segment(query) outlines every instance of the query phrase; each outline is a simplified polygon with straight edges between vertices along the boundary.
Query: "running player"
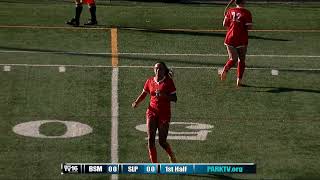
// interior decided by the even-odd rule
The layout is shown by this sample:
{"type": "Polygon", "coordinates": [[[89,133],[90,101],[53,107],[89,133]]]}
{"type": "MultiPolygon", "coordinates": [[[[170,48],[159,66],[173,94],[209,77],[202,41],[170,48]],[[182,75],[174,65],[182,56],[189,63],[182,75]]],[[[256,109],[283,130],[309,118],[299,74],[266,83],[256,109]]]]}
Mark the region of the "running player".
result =
{"type": "Polygon", "coordinates": [[[148,139],[148,143],[149,157],[152,163],[157,163],[157,153],[155,144],[155,140],[157,129],[158,131],[159,139],[159,143],[162,148],[166,151],[169,157],[170,162],[176,163],[176,159],[174,154],[170,146],[167,141],[168,132],[169,128],[169,124],[171,116],[171,110],[170,103],[171,101],[175,102],[177,101],[176,90],[174,83],[171,77],[171,74],[165,63],[160,62],[155,64],[154,68],[154,72],[155,76],[148,79],[145,83],[142,93],[138,97],[132,104],[132,107],[135,108],[143,101],[148,94],[150,94],[150,103],[148,108],[146,112],[146,116],[148,139]]]}
{"type": "Polygon", "coordinates": [[[236,6],[235,8],[230,8],[226,11],[223,23],[223,26],[227,28],[227,32],[224,43],[226,46],[229,58],[225,65],[221,74],[221,80],[225,80],[228,70],[232,68],[237,60],[238,61],[237,72],[237,87],[241,86],[243,76],[245,69],[245,61],[248,43],[248,30],[252,29],[252,16],[249,10],[245,9],[244,6],[247,0],[231,0],[230,4],[235,2],[236,6]]]}

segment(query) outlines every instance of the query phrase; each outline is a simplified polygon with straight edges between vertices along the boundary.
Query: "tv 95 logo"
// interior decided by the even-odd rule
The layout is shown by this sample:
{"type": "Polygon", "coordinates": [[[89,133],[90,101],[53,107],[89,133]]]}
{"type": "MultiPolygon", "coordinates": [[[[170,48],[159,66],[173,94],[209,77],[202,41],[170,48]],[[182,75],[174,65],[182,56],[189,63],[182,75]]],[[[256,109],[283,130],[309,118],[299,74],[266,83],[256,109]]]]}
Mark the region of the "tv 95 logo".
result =
{"type": "Polygon", "coordinates": [[[62,174],[78,173],[80,173],[80,167],[81,165],[64,164],[63,164],[62,165],[62,174]]]}

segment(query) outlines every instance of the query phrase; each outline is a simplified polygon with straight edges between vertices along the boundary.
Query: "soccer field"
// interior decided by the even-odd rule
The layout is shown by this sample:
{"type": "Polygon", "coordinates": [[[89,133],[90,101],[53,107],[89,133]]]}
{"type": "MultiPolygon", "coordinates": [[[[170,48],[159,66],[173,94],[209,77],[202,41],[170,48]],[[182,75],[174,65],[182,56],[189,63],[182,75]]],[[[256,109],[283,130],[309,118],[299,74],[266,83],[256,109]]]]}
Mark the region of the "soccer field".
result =
{"type": "MultiPolygon", "coordinates": [[[[1,83],[0,98],[0,144],[0,179],[188,179],[319,179],[320,123],[320,55],[319,51],[320,29],[320,4],[249,4],[248,8],[253,12],[254,30],[250,32],[248,53],[244,78],[245,87],[235,88],[236,69],[231,70],[225,82],[220,82],[217,69],[222,68],[227,58],[223,42],[225,34],[221,25],[224,6],[216,4],[197,5],[193,4],[138,3],[128,2],[98,3],[98,16],[99,26],[92,28],[81,27],[73,28],[64,25],[64,21],[73,15],[73,4],[65,1],[24,1],[16,0],[9,2],[0,0],[0,79],[1,83]],[[153,75],[152,66],[159,61],[164,61],[174,72],[174,80],[177,90],[178,102],[172,106],[172,118],[168,140],[181,163],[256,163],[258,173],[254,174],[166,175],[85,175],[61,174],[61,163],[108,163],[112,162],[127,163],[149,163],[145,127],[145,113],[148,103],[148,98],[138,109],[132,109],[131,104],[142,90],[145,80],[153,75]],[[111,29],[116,30],[116,36],[111,34],[111,29]]],[[[159,161],[165,163],[170,162],[164,152],[157,143],[159,161]]],[[[89,16],[84,6],[82,22],[89,16]]]]}

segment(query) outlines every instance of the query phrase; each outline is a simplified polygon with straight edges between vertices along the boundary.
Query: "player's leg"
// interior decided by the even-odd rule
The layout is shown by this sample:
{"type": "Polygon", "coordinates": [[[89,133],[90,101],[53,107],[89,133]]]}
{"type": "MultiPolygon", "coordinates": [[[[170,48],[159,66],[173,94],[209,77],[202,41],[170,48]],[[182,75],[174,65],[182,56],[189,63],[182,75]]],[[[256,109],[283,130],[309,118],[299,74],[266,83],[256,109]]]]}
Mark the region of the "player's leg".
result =
{"type": "Polygon", "coordinates": [[[73,18],[70,20],[65,23],[73,26],[79,26],[80,22],[80,18],[83,7],[82,6],[82,1],[80,0],[75,0],[75,5],[76,3],[75,10],[75,14],[74,18],[73,18]]]}
{"type": "Polygon", "coordinates": [[[157,130],[158,122],[155,118],[155,117],[147,113],[146,117],[147,119],[147,124],[148,142],[148,150],[150,161],[153,163],[157,163],[157,153],[155,143],[156,132],[157,130]]]}
{"type": "Polygon", "coordinates": [[[238,53],[236,49],[232,46],[226,45],[227,50],[228,54],[228,59],[225,65],[221,74],[221,80],[225,80],[226,78],[227,72],[233,67],[235,63],[238,58],[238,53]]]}
{"type": "Polygon", "coordinates": [[[177,161],[175,156],[170,145],[167,141],[167,139],[169,128],[169,122],[162,122],[160,121],[158,129],[159,133],[159,143],[162,148],[166,151],[169,157],[170,162],[172,163],[176,163],[177,161]]]}
{"type": "Polygon", "coordinates": [[[246,46],[242,47],[237,48],[237,49],[239,56],[237,70],[237,85],[238,87],[242,85],[242,80],[245,69],[245,63],[247,48],[246,46]]]}
{"type": "Polygon", "coordinates": [[[96,25],[98,24],[96,16],[96,7],[95,0],[85,0],[88,5],[89,10],[91,17],[91,19],[86,23],[84,24],[87,25],[96,25]]]}

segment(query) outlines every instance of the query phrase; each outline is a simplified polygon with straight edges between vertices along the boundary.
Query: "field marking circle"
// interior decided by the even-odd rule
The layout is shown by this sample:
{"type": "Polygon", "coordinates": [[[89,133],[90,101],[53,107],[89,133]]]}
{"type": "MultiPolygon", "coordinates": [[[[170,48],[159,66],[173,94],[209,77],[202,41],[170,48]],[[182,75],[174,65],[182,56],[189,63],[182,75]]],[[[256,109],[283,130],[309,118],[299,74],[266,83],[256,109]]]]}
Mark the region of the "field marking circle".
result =
{"type": "Polygon", "coordinates": [[[36,121],[31,121],[18,124],[17,125],[13,127],[13,132],[20,135],[24,136],[40,138],[70,138],[82,136],[86,135],[92,132],[93,130],[90,126],[79,122],[71,121],[51,120],[40,120],[36,121]],[[39,129],[41,125],[51,122],[57,122],[61,123],[65,125],[67,129],[66,133],[60,136],[47,136],[43,134],[40,133],[39,129]]]}

